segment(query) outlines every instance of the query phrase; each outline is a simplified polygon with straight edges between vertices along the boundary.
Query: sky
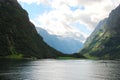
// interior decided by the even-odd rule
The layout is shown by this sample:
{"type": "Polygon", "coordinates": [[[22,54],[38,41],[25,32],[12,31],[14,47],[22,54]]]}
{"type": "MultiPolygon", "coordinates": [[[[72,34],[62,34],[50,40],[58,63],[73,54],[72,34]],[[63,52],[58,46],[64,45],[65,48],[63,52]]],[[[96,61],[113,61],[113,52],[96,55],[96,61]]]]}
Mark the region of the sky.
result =
{"type": "Polygon", "coordinates": [[[104,18],[108,17],[110,12],[118,6],[120,2],[120,0],[18,0],[18,1],[22,6],[29,14],[30,21],[37,27],[40,27],[46,30],[51,34],[61,36],[65,38],[66,37],[70,37],[77,38],[75,39],[82,37],[81,42],[85,42],[86,39],[91,33],[95,28],[99,21],[104,19],[104,18]]]}

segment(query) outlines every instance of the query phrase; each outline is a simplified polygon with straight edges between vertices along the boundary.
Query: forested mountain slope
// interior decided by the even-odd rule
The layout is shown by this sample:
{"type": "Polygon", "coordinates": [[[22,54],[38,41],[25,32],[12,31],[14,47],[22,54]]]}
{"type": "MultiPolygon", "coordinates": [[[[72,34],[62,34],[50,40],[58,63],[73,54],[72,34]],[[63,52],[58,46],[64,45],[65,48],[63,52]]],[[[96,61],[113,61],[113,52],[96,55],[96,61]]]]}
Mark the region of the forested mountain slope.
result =
{"type": "Polygon", "coordinates": [[[29,21],[28,14],[18,3],[17,0],[0,0],[0,57],[25,57],[29,58],[33,57],[38,58],[55,58],[60,55],[62,54],[49,46],[43,41],[42,37],[39,36],[36,30],[34,25],[29,21]]]}
{"type": "Polygon", "coordinates": [[[91,35],[87,40],[85,43],[85,44],[84,48],[78,53],[85,55],[87,57],[92,58],[107,59],[120,59],[120,4],[116,9],[112,10],[112,12],[110,13],[108,18],[103,20],[104,21],[101,21],[91,35]]]}

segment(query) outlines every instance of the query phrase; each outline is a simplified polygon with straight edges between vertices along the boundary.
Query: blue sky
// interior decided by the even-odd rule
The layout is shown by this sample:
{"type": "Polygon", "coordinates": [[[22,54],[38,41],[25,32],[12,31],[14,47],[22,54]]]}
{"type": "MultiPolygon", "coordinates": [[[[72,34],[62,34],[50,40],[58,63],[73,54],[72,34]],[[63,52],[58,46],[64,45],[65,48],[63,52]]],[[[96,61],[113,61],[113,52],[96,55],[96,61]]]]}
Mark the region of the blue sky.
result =
{"type": "Polygon", "coordinates": [[[73,35],[73,38],[79,38],[80,36],[84,36],[84,42],[86,39],[94,29],[99,21],[107,17],[113,8],[114,9],[120,2],[120,0],[88,0],[90,1],[86,0],[18,0],[19,2],[25,10],[29,13],[29,17],[31,21],[35,24],[36,27],[40,27],[46,30],[51,34],[57,35],[60,36],[67,37],[73,35]]]}
{"type": "Polygon", "coordinates": [[[48,12],[52,10],[52,8],[46,5],[42,4],[38,5],[35,3],[29,4],[20,2],[20,3],[25,10],[27,10],[28,14],[29,12],[29,17],[30,19],[34,19],[36,17],[40,14],[42,14],[46,12],[48,12]]]}

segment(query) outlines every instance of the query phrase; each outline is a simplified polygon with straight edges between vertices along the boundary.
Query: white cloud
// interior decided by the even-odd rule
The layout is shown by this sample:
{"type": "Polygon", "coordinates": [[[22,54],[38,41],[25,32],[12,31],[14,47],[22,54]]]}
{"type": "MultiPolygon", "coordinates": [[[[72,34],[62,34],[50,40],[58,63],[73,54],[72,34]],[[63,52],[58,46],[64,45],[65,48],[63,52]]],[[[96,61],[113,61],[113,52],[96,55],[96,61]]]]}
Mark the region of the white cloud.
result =
{"type": "MultiPolygon", "coordinates": [[[[120,2],[120,0],[17,0],[20,2],[24,2],[29,4],[33,3],[42,4],[46,4],[52,7],[53,9],[50,11],[46,13],[38,15],[39,16],[31,20],[37,26],[41,27],[49,31],[49,33],[53,34],[67,36],[65,35],[70,36],[73,34],[76,34],[71,37],[77,37],[79,33],[79,36],[83,35],[85,38],[88,37],[89,34],[85,33],[86,32],[81,32],[76,29],[77,28],[71,25],[77,22],[85,26],[88,30],[92,32],[95,27],[100,20],[104,19],[104,18],[109,16],[109,14],[113,8],[114,9],[120,2]],[[71,10],[71,7],[80,7],[78,6],[82,6],[86,9],[82,9],[76,8],[75,10],[71,10]],[[70,34],[71,32],[72,34],[70,34]]],[[[78,25],[77,27],[79,27],[78,25]]]]}

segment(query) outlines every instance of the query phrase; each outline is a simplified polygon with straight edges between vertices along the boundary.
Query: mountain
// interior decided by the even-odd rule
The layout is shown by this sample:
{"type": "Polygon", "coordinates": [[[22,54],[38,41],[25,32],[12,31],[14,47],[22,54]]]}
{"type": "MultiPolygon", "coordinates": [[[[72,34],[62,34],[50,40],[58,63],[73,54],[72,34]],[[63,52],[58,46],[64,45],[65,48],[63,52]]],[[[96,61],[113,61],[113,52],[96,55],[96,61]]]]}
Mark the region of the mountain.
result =
{"type": "Polygon", "coordinates": [[[106,24],[107,18],[99,22],[95,29],[90,36],[89,36],[84,44],[84,47],[88,47],[93,40],[95,40],[95,39],[101,32],[105,32],[104,25],[106,24]]]}
{"type": "Polygon", "coordinates": [[[99,23],[95,30],[87,40],[85,43],[85,44],[84,48],[80,51],[80,54],[82,54],[86,56],[87,57],[92,58],[107,59],[120,59],[120,4],[116,9],[112,10],[107,19],[105,19],[99,23]]]}
{"type": "Polygon", "coordinates": [[[45,30],[39,27],[36,28],[39,34],[43,37],[44,41],[52,47],[66,54],[70,54],[75,53],[79,51],[79,49],[83,47],[83,43],[79,41],[82,39],[78,38],[80,39],[76,39],[72,37],[64,37],[56,35],[51,34],[49,33],[45,30]]]}
{"type": "Polygon", "coordinates": [[[55,58],[60,55],[62,55],[61,52],[57,51],[51,47],[46,44],[43,40],[43,39],[37,32],[34,25],[29,21],[28,14],[18,3],[17,0],[0,0],[0,57],[17,57],[34,58],[32,57],[39,58],[55,58]]]}

